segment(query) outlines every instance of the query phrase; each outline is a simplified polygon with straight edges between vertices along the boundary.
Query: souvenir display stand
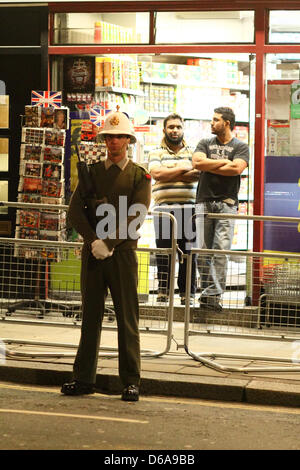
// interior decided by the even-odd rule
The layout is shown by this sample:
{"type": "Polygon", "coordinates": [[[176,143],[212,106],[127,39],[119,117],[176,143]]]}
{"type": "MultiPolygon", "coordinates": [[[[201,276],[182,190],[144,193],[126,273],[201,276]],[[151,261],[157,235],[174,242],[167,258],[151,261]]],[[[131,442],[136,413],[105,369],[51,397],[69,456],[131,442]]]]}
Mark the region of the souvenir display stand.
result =
{"type": "Polygon", "coordinates": [[[60,248],[34,244],[35,240],[58,241],[64,241],[66,237],[66,216],[65,211],[51,210],[51,205],[59,205],[64,204],[64,162],[66,131],[69,127],[69,109],[60,107],[35,104],[25,106],[25,114],[22,118],[22,132],[20,154],[18,198],[18,203],[25,203],[23,207],[17,209],[16,220],[15,239],[33,240],[32,245],[15,244],[14,256],[28,273],[28,278],[23,286],[18,286],[16,295],[25,299],[10,305],[7,313],[10,314],[18,309],[34,308],[40,312],[39,316],[43,316],[47,309],[47,299],[49,282],[49,262],[59,262],[62,254],[60,248]],[[26,300],[27,297],[34,300],[26,300]]]}

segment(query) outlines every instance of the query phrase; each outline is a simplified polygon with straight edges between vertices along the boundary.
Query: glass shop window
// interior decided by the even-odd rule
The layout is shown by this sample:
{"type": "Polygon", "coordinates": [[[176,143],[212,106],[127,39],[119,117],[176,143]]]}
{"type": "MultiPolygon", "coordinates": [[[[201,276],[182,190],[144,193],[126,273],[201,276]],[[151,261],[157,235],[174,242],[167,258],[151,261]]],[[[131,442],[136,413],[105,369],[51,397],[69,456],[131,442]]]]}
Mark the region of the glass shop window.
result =
{"type": "Polygon", "coordinates": [[[55,45],[98,44],[144,44],[149,42],[149,12],[135,13],[123,13],[56,13],[54,17],[54,39],[53,41],[55,45]]]}
{"type": "Polygon", "coordinates": [[[275,11],[270,11],[269,22],[269,43],[300,43],[300,10],[291,10],[287,11],[281,10],[277,10],[275,11]]]}
{"type": "Polygon", "coordinates": [[[203,11],[183,12],[158,12],[156,19],[156,44],[178,43],[254,43],[254,11],[211,11],[207,12],[203,11]]]}

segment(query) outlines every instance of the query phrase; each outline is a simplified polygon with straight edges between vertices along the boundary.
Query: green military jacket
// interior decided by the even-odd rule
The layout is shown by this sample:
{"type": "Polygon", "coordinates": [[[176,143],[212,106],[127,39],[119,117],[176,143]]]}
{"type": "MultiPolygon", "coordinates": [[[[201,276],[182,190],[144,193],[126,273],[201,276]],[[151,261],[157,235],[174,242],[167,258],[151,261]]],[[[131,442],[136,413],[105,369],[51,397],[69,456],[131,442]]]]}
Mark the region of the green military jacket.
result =
{"type": "MultiPolygon", "coordinates": [[[[105,209],[105,213],[95,218],[95,224],[91,223],[87,215],[86,205],[86,201],[81,197],[80,184],[78,184],[71,198],[67,215],[67,222],[69,226],[74,227],[77,232],[82,236],[85,243],[90,244],[95,240],[99,238],[103,239],[110,250],[115,249],[115,250],[132,248],[137,248],[137,240],[130,236],[127,230],[131,222],[133,227],[138,213],[128,215],[128,211],[134,204],[142,204],[145,208],[145,214],[147,213],[151,200],[151,177],[144,168],[129,160],[126,166],[123,170],[119,169],[116,174],[112,174],[106,169],[103,161],[90,165],[89,170],[95,193],[95,197],[92,202],[94,209],[94,214],[96,217],[96,210],[102,213],[105,209]],[[114,223],[107,226],[106,236],[103,236],[104,218],[108,221],[108,216],[110,221],[114,218],[114,223]],[[100,207],[103,203],[105,206],[100,207]],[[108,207],[109,213],[106,210],[108,207]]],[[[139,216],[141,223],[137,226],[137,230],[143,221],[139,216]]]]}

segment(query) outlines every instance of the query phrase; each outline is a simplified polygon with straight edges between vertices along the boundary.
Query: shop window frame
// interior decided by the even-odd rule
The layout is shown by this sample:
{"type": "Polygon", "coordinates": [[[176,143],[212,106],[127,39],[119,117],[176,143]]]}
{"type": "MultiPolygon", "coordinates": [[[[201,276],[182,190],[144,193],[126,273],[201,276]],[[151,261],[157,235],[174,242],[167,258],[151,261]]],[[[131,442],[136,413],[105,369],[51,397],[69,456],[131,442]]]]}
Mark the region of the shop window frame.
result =
{"type": "MultiPolygon", "coordinates": [[[[216,44],[223,45],[230,45],[228,44],[237,45],[247,45],[254,44],[255,40],[255,9],[233,9],[231,10],[219,8],[213,11],[218,13],[234,12],[242,12],[240,11],[249,12],[253,12],[253,41],[243,41],[215,42],[212,41],[208,42],[185,42],[184,45],[195,45],[199,44],[208,45],[216,44]]],[[[169,43],[157,42],[156,39],[157,25],[155,21],[155,45],[164,45],[169,43]]],[[[199,8],[194,10],[195,13],[200,13],[202,12],[205,13],[209,11],[199,8]]],[[[169,8],[169,11],[156,11],[155,20],[157,19],[157,13],[172,13],[169,8]]],[[[187,13],[191,11],[183,9],[179,13],[187,13]]],[[[181,43],[174,42],[170,43],[175,45],[181,43]]]]}
{"type": "Polygon", "coordinates": [[[274,8],[270,8],[268,9],[267,22],[266,37],[265,39],[267,44],[271,46],[297,46],[297,44],[300,48],[300,39],[298,43],[292,42],[278,42],[274,41],[270,42],[270,13],[274,11],[283,11],[281,10],[288,11],[299,11],[300,13],[300,6],[299,4],[299,8],[295,8],[295,5],[291,6],[287,5],[288,6],[284,5],[284,9],[281,7],[274,8]]]}
{"type": "MultiPolygon", "coordinates": [[[[215,53],[219,52],[230,53],[240,53],[254,54],[256,58],[255,117],[254,179],[255,183],[254,204],[254,214],[263,215],[264,211],[263,205],[264,185],[264,163],[265,133],[265,58],[268,53],[287,53],[291,52],[300,53],[300,44],[292,44],[288,43],[280,44],[269,43],[268,39],[269,23],[269,10],[283,10],[276,0],[267,0],[262,3],[255,0],[240,0],[224,1],[219,11],[229,11],[254,10],[254,42],[250,44],[246,43],[234,44],[207,44],[187,45],[173,44],[159,45],[155,44],[155,11],[169,11],[171,6],[173,11],[204,11],[215,9],[216,5],[207,0],[197,2],[191,1],[182,2],[178,1],[172,2],[130,2],[98,2],[88,3],[83,2],[69,3],[49,3],[50,21],[51,26],[51,15],[55,12],[62,11],[68,12],[101,11],[119,12],[126,11],[150,11],[150,40],[148,45],[97,46],[75,47],[58,47],[51,45],[51,27],[49,41],[49,56],[53,55],[78,54],[91,54],[95,55],[108,54],[142,54],[179,53],[183,52],[196,53],[215,53]]],[[[257,221],[254,225],[253,247],[254,251],[261,251],[263,246],[263,234],[262,225],[257,221]]],[[[286,0],[284,9],[295,10],[295,0],[286,0]]]]}
{"type": "MultiPolygon", "coordinates": [[[[85,46],[90,47],[96,45],[100,45],[111,46],[113,47],[117,45],[122,46],[126,46],[149,45],[151,42],[153,26],[153,16],[150,11],[134,11],[122,10],[112,11],[112,9],[106,10],[97,11],[92,9],[88,11],[85,10],[81,12],[75,11],[65,11],[61,12],[56,11],[50,14],[49,45],[58,46],[62,46],[73,47],[87,45],[85,46]],[[149,13],[149,27],[148,38],[149,38],[147,42],[133,42],[115,43],[111,42],[95,43],[94,42],[81,44],[80,43],[68,44],[54,44],[55,28],[54,29],[55,20],[54,16],[59,13],[92,13],[96,14],[99,13],[104,14],[132,13],[149,13]]],[[[72,31],[72,29],[69,30],[72,31]]]]}
{"type": "MultiPolygon", "coordinates": [[[[157,13],[167,13],[171,10],[169,2],[166,7],[163,2],[156,6],[152,9],[148,6],[141,7],[135,3],[133,9],[131,3],[126,3],[127,8],[122,6],[114,9],[114,5],[110,3],[108,9],[105,2],[97,9],[94,3],[83,8],[80,2],[77,4],[70,5],[66,8],[65,4],[53,6],[49,5],[50,16],[49,27],[49,47],[105,47],[116,47],[120,46],[127,47],[132,46],[136,47],[141,46],[154,46],[158,47],[167,45],[169,43],[156,43],[156,36],[157,29],[156,25],[157,13]],[[78,44],[58,45],[54,43],[54,15],[57,13],[144,13],[149,13],[149,41],[146,43],[117,43],[89,44],[83,45],[78,44]]],[[[249,42],[229,42],[217,43],[211,42],[207,43],[199,42],[184,43],[185,46],[192,45],[214,45],[218,44],[223,45],[241,45],[243,46],[255,44],[256,33],[255,28],[256,21],[255,20],[256,10],[252,7],[240,7],[235,8],[232,6],[224,7],[223,5],[217,9],[212,11],[224,12],[233,11],[253,11],[254,15],[253,22],[253,41],[249,42]]],[[[211,5],[206,7],[192,4],[192,7],[187,4],[183,4],[178,1],[172,4],[172,11],[185,12],[206,12],[212,10],[211,5]]],[[[172,42],[171,44],[175,46],[181,44],[172,42]]]]}

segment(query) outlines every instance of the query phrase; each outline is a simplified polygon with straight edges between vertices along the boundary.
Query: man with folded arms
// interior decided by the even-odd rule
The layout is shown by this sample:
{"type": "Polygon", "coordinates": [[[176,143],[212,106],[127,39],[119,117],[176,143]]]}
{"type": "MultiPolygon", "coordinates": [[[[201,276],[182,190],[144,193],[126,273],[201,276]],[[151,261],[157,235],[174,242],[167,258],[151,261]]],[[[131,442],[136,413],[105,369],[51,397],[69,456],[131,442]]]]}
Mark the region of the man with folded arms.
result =
{"type": "MultiPolygon", "coordinates": [[[[201,172],[200,174],[196,197],[197,215],[204,214],[204,221],[204,225],[197,219],[197,227],[201,233],[198,238],[203,241],[201,248],[216,250],[230,250],[234,232],[234,219],[210,219],[205,217],[206,213],[229,214],[236,214],[238,210],[238,194],[240,186],[240,175],[248,165],[249,159],[249,149],[247,145],[234,137],[233,132],[235,124],[235,116],[231,108],[221,107],[215,109],[211,124],[211,130],[214,137],[200,140],[192,157],[193,167],[201,172]]],[[[201,264],[200,271],[202,293],[200,299],[200,308],[222,312],[221,297],[226,288],[227,257],[223,255],[214,255],[205,257],[197,257],[201,264]]]]}

